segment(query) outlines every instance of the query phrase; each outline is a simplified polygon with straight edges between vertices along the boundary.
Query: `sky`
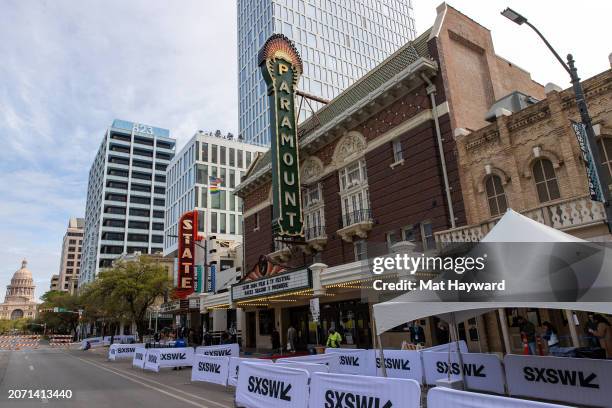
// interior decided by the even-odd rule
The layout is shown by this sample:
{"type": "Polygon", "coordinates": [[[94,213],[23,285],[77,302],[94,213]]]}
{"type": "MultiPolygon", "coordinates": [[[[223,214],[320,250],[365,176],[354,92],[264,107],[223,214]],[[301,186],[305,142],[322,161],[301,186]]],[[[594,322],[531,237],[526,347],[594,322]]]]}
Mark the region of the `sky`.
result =
{"type": "MultiPolygon", "coordinates": [[[[155,0],[53,0],[45,1],[1,0],[0,5],[0,195],[0,293],[26,257],[34,277],[37,297],[48,290],[51,275],[58,273],[62,239],[69,217],[84,216],[88,172],[105,130],[115,118],[168,128],[180,147],[199,129],[237,133],[237,81],[236,4],[235,0],[183,0],[179,2],[155,0]]],[[[608,20],[612,10],[611,2],[603,0],[576,1],[459,0],[448,3],[492,31],[496,53],[532,73],[532,78],[543,84],[553,82],[565,88],[569,86],[567,74],[528,26],[518,26],[498,14],[508,5],[523,14],[544,33],[562,56],[573,52],[582,79],[608,69],[612,30],[608,20]]],[[[418,34],[433,25],[439,1],[412,0],[418,34]]]]}

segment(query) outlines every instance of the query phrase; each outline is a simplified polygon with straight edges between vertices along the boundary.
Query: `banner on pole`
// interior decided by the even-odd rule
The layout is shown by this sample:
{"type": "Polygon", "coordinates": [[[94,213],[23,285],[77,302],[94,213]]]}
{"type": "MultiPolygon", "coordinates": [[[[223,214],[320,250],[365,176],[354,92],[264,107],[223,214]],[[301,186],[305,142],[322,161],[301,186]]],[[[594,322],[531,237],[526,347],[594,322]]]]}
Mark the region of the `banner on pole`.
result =
{"type": "Polygon", "coordinates": [[[375,365],[372,361],[374,356],[371,350],[359,349],[329,348],[325,348],[325,354],[337,354],[339,357],[337,369],[331,371],[336,373],[345,374],[367,375],[376,376],[376,371],[375,365]]]}
{"type": "Polygon", "coordinates": [[[205,355],[215,356],[238,357],[239,355],[239,344],[234,343],[232,344],[221,345],[207,346],[203,346],[197,347],[195,353],[205,355]]]}
{"type": "Polygon", "coordinates": [[[566,406],[562,406],[554,404],[510,398],[506,397],[463,391],[440,387],[436,387],[429,390],[427,394],[427,408],[471,407],[476,408],[569,408],[566,406]]]}
{"type": "Polygon", "coordinates": [[[192,372],[191,377],[191,381],[202,381],[227,386],[228,375],[229,357],[219,357],[207,355],[195,354],[193,361],[192,372]]]}
{"type": "Polygon", "coordinates": [[[145,362],[144,368],[153,371],[158,372],[160,368],[167,367],[173,367],[192,366],[194,351],[193,347],[187,347],[183,348],[174,348],[152,349],[148,349],[145,362]]]}
{"type": "Polygon", "coordinates": [[[235,398],[237,406],[252,408],[264,407],[269,408],[308,408],[309,382],[308,372],[304,370],[278,366],[274,364],[265,364],[246,361],[240,363],[239,374],[235,398]]]}
{"type": "MultiPolygon", "coordinates": [[[[503,370],[501,361],[495,354],[475,353],[462,353],[463,366],[463,370],[465,381],[467,388],[474,390],[486,391],[501,394],[505,393],[504,387],[505,383],[503,370]]],[[[450,372],[451,379],[460,379],[461,368],[458,356],[456,352],[450,352],[450,365],[449,362],[449,352],[427,352],[422,354],[426,381],[427,385],[436,385],[436,381],[440,379],[447,378],[450,372]]]]}
{"type": "Polygon", "coordinates": [[[311,376],[309,407],[327,407],[342,408],[365,407],[392,408],[420,408],[420,397],[421,391],[420,386],[416,381],[408,379],[386,378],[355,375],[316,373],[311,376]]]}
{"type": "Polygon", "coordinates": [[[249,361],[257,363],[266,364],[273,364],[272,360],[265,359],[253,358],[230,357],[228,371],[228,384],[235,387],[237,386],[238,377],[239,373],[239,367],[241,362],[245,361],[249,361]]]}
{"type": "Polygon", "coordinates": [[[537,398],[589,406],[612,407],[612,360],[602,360],[543,356],[506,355],[504,362],[510,395],[537,398]]]}
{"type": "Polygon", "coordinates": [[[136,348],[144,347],[144,343],[136,343],[134,344],[114,344],[109,347],[108,359],[112,361],[119,359],[126,359],[133,358],[136,348]]]}
{"type": "Polygon", "coordinates": [[[145,364],[146,359],[147,349],[143,347],[137,347],[134,353],[133,359],[132,366],[137,367],[143,369],[145,364]]]}
{"type": "MultiPolygon", "coordinates": [[[[421,384],[423,383],[423,369],[421,357],[421,352],[414,350],[398,350],[384,349],[384,360],[386,369],[387,377],[394,378],[399,378],[412,379],[421,384]]],[[[383,376],[382,367],[382,363],[380,354],[380,350],[373,350],[375,357],[377,376],[383,376]]]]}

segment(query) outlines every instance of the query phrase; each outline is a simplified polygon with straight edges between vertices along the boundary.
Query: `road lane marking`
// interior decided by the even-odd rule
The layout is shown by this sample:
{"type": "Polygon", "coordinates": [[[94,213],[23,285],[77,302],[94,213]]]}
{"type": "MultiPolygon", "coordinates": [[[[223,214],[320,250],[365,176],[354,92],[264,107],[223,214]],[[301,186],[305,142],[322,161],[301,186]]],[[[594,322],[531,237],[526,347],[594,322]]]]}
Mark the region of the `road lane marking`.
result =
{"type": "Polygon", "coordinates": [[[137,380],[131,377],[118,372],[98,364],[76,356],[72,356],[82,361],[92,365],[99,368],[115,374],[119,376],[146,387],[157,391],[161,393],[195,406],[203,408],[209,408],[198,403],[182,397],[173,394],[157,388],[153,386],[137,380]]]}
{"type": "Polygon", "coordinates": [[[34,369],[33,365],[29,365],[29,367],[30,371],[34,371],[34,369]]]}

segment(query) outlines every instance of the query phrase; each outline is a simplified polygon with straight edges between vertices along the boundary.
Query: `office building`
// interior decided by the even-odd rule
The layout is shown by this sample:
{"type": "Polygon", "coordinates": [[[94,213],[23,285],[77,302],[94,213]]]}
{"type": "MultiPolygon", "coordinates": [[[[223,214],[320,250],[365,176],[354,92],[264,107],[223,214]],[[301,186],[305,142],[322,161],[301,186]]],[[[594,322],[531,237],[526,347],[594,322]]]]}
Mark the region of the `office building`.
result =
{"type": "Polygon", "coordinates": [[[136,253],[155,253],[163,251],[163,239],[166,184],[166,168],[174,156],[175,140],[171,138],[169,130],[121,120],[114,120],[110,128],[106,131],[91,168],[89,175],[82,257],[79,286],[95,279],[100,269],[111,266],[113,260],[123,254],[136,253]]]}
{"type": "Polygon", "coordinates": [[[60,286],[59,284],[60,280],[60,276],[56,274],[53,274],[50,280],[50,286],[49,290],[52,291],[58,291],[60,290],[60,286]]]}
{"type": "Polygon", "coordinates": [[[201,236],[215,235],[218,240],[238,243],[242,242],[242,201],[233,194],[234,187],[243,180],[245,172],[258,153],[263,153],[268,149],[233,139],[231,135],[222,136],[220,132],[214,133],[198,131],[187,143],[171,162],[167,170],[168,184],[166,198],[164,252],[164,256],[175,256],[177,248],[178,221],[182,213],[195,209],[199,210],[198,229],[201,236]],[[218,184],[211,185],[211,179],[218,179],[218,184]]]}
{"type": "MultiPolygon", "coordinates": [[[[298,85],[300,91],[328,100],[332,99],[404,44],[416,36],[411,1],[393,0],[384,1],[370,0],[238,0],[239,126],[239,134],[248,142],[266,146],[270,144],[268,131],[269,113],[266,87],[258,66],[257,57],[258,52],[268,38],[275,33],[282,33],[293,41],[304,63],[304,72],[298,85]]],[[[304,120],[312,113],[309,104],[304,101],[299,112],[298,123],[304,120]]],[[[309,101],[314,111],[322,106],[316,102],[309,101]]]]}
{"type": "Polygon", "coordinates": [[[83,230],[85,222],[84,218],[70,218],[67,229],[63,239],[60,267],[56,290],[66,291],[72,293],[77,287],[81,264],[82,245],[83,237],[83,230]]]}

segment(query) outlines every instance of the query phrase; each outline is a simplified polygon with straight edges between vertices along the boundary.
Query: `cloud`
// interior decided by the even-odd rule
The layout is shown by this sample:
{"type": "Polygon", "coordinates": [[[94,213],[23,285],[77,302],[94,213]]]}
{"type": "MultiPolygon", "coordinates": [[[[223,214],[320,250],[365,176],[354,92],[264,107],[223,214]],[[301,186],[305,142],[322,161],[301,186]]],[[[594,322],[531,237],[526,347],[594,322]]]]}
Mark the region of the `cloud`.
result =
{"type": "Polygon", "coordinates": [[[47,290],[50,276],[58,272],[62,238],[69,218],[84,215],[88,172],[105,130],[115,117],[168,128],[180,147],[199,129],[220,129],[237,133],[236,4],[232,1],[182,1],[179,7],[171,1],[118,1],[68,0],[31,2],[3,1],[0,17],[0,38],[11,40],[0,41],[0,141],[4,147],[0,152],[0,239],[4,244],[0,248],[0,285],[7,284],[23,257],[27,257],[36,282],[48,282],[37,288],[37,296],[47,290]]]}

